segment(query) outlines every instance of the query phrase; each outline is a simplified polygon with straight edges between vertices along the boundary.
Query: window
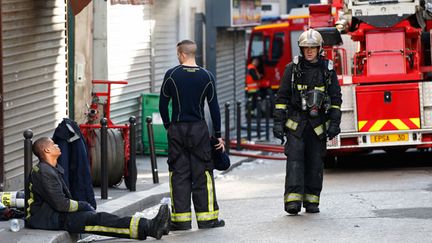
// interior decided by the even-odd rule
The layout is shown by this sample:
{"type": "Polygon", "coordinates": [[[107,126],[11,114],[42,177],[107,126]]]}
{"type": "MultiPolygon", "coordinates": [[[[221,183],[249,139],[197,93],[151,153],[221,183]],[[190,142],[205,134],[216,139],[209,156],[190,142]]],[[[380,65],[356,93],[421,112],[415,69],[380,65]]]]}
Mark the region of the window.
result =
{"type": "Polygon", "coordinates": [[[272,59],[273,61],[277,61],[282,57],[283,53],[284,45],[285,35],[283,32],[279,32],[275,34],[273,38],[272,51],[272,59]]]}
{"type": "Polygon", "coordinates": [[[253,36],[252,40],[251,49],[251,55],[249,56],[253,57],[262,56],[264,52],[263,47],[263,37],[262,33],[255,33],[253,36]]]}

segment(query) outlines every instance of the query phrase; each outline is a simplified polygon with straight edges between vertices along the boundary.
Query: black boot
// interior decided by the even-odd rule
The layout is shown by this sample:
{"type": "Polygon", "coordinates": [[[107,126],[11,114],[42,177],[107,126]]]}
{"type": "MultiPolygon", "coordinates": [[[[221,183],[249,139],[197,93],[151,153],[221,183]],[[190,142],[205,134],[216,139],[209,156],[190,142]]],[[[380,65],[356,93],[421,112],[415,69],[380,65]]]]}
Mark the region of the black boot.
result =
{"type": "Polygon", "coordinates": [[[292,215],[297,215],[299,211],[300,213],[301,208],[301,204],[298,202],[289,202],[285,204],[285,211],[292,215]]]}
{"type": "Polygon", "coordinates": [[[191,222],[178,222],[180,223],[174,222],[170,222],[170,231],[188,230],[192,229],[191,228],[191,222]]]}
{"type": "Polygon", "coordinates": [[[319,213],[320,211],[318,205],[319,204],[312,203],[308,203],[310,204],[305,205],[305,209],[306,213],[319,213]]]}
{"type": "Polygon", "coordinates": [[[160,240],[163,234],[168,234],[169,232],[169,226],[170,214],[168,205],[163,204],[165,205],[160,206],[158,213],[153,219],[147,221],[147,227],[146,231],[147,235],[153,237],[160,240]]]}
{"type": "Polygon", "coordinates": [[[198,228],[200,229],[204,229],[220,227],[224,227],[225,225],[225,224],[224,220],[220,220],[216,219],[217,220],[204,221],[198,222],[198,228]]]}

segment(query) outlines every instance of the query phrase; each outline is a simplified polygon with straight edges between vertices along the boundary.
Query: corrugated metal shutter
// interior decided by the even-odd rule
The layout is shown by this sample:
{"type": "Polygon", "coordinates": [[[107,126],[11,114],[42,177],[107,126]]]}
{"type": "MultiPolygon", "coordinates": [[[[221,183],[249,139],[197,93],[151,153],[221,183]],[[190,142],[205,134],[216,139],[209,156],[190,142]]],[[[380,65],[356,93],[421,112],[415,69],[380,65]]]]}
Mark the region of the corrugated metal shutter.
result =
{"type": "Polygon", "coordinates": [[[154,22],[151,18],[151,11],[152,5],[126,5],[121,4],[108,6],[107,16],[108,26],[107,36],[108,76],[108,80],[128,80],[128,85],[114,85],[112,90],[111,103],[111,118],[115,124],[127,124],[130,116],[134,115],[138,120],[138,130],[137,134],[140,138],[142,121],[140,111],[140,94],[146,92],[150,92],[151,86],[151,30],[154,22]]]}
{"type": "Polygon", "coordinates": [[[5,190],[15,190],[24,188],[23,163],[23,131],[31,127],[36,138],[43,136],[52,136],[54,130],[58,124],[66,115],[67,108],[66,103],[66,23],[65,0],[2,0],[2,14],[3,70],[4,100],[4,148],[5,190]]]}
{"type": "MultiPolygon", "coordinates": [[[[245,35],[244,31],[237,31],[237,33],[223,29],[218,29],[217,35],[216,54],[216,80],[218,99],[221,110],[222,122],[225,123],[225,115],[224,108],[226,102],[230,102],[230,126],[231,128],[235,127],[235,110],[237,101],[241,101],[243,107],[245,102],[244,91],[245,69],[245,35]]],[[[224,124],[222,129],[224,131],[224,124]]]]}
{"type": "Polygon", "coordinates": [[[172,67],[178,65],[178,61],[176,51],[176,46],[178,39],[178,1],[166,0],[157,0],[154,5],[153,17],[155,20],[154,36],[152,39],[155,52],[154,61],[154,87],[151,88],[153,92],[159,93],[163,80],[165,72],[172,67]]]}

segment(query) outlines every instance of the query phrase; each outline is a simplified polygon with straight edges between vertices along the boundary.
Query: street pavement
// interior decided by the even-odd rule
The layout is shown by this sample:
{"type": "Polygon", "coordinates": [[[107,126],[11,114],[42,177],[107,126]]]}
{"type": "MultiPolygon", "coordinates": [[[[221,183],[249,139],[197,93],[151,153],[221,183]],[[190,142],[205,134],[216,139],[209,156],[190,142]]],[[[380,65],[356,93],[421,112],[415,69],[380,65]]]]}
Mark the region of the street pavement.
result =
{"type": "MultiPolygon", "coordinates": [[[[351,157],[340,160],[337,168],[325,170],[324,183],[319,214],[307,214],[302,212],[297,216],[289,216],[283,210],[283,191],[285,172],[285,162],[278,160],[247,159],[240,157],[232,157],[234,167],[226,173],[216,172],[216,188],[220,211],[220,217],[226,221],[226,227],[206,230],[198,230],[194,219],[192,230],[172,232],[157,242],[432,242],[432,161],[430,153],[416,153],[412,152],[401,155],[390,156],[384,153],[351,157]]],[[[110,189],[109,195],[111,199],[99,204],[98,210],[108,211],[126,215],[132,214],[136,211],[146,209],[138,214],[151,218],[156,214],[160,200],[168,195],[168,176],[165,157],[158,157],[160,184],[155,187],[152,183],[149,159],[140,158],[138,164],[139,176],[136,192],[132,193],[123,188],[110,189]],[[140,201],[144,198],[153,198],[141,205],[130,207],[125,204],[131,201],[140,201]]],[[[0,242],[72,242],[76,240],[64,232],[23,230],[17,233],[11,232],[0,224],[0,242]]],[[[137,242],[132,240],[86,235],[77,236],[81,242],[137,242]]],[[[148,237],[149,242],[155,240],[148,237]]]]}
{"type": "MultiPolygon", "coordinates": [[[[372,155],[344,158],[337,169],[325,169],[324,187],[321,197],[320,214],[308,214],[303,211],[297,216],[289,216],[283,209],[283,192],[285,172],[285,162],[277,160],[249,160],[225,174],[218,174],[216,181],[216,187],[221,216],[226,222],[226,227],[207,230],[198,230],[194,220],[192,230],[172,232],[158,242],[432,242],[432,162],[430,154],[408,153],[404,155],[389,156],[385,152],[372,155]]],[[[133,242],[129,240],[110,239],[105,238],[94,239],[105,242],[133,242]]],[[[157,207],[153,207],[142,213],[150,217],[156,213],[157,207]]]]}

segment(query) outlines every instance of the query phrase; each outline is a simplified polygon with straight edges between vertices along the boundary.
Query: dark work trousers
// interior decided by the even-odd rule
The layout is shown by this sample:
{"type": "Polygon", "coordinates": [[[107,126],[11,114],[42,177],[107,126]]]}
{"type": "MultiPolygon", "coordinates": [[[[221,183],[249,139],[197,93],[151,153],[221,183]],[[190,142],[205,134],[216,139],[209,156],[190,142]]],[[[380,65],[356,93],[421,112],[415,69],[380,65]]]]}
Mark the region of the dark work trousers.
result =
{"type": "Polygon", "coordinates": [[[119,217],[115,215],[103,212],[96,213],[96,212],[85,211],[83,212],[65,213],[60,216],[60,229],[65,230],[71,233],[85,233],[102,235],[115,237],[137,239],[145,240],[147,235],[146,229],[148,224],[147,219],[138,217],[119,217]]]}
{"type": "Polygon", "coordinates": [[[191,193],[198,225],[202,222],[206,222],[218,219],[218,205],[216,199],[213,174],[214,165],[211,160],[211,152],[209,132],[205,121],[194,122],[172,123],[168,130],[168,141],[169,145],[168,152],[168,160],[170,180],[171,204],[172,213],[171,216],[171,223],[184,228],[190,228],[192,219],[191,208],[191,193]]]}
{"type": "Polygon", "coordinates": [[[287,138],[287,142],[285,145],[285,152],[287,159],[285,184],[284,203],[286,204],[290,202],[303,202],[303,206],[307,205],[308,203],[319,204],[321,189],[322,191],[323,175],[323,163],[326,152],[326,140],[318,138],[311,125],[307,122],[301,137],[297,137],[288,132],[287,138]]]}

